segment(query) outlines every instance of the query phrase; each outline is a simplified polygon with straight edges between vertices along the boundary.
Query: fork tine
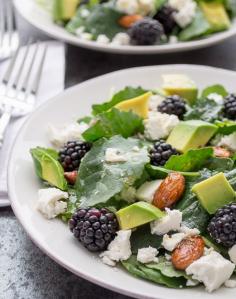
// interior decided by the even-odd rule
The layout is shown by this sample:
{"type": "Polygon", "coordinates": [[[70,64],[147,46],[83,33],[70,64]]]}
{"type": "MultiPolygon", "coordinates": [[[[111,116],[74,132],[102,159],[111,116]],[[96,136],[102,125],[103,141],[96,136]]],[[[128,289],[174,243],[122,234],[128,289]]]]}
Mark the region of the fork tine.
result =
{"type": "Polygon", "coordinates": [[[39,67],[34,79],[33,84],[30,90],[30,94],[31,93],[35,95],[37,94],[41,79],[43,68],[45,60],[48,47],[47,44],[44,48],[41,59],[39,63],[39,67]]]}
{"type": "Polygon", "coordinates": [[[4,84],[8,84],[9,80],[10,82],[11,75],[15,66],[16,60],[17,60],[20,48],[20,46],[19,46],[16,51],[11,60],[10,61],[9,65],[2,80],[2,81],[4,84]]]}
{"type": "Polygon", "coordinates": [[[4,46],[3,45],[4,40],[5,26],[5,18],[4,13],[5,9],[4,2],[3,0],[0,6],[0,47],[4,46]]]}
{"type": "Polygon", "coordinates": [[[36,60],[36,58],[38,51],[39,47],[39,43],[37,40],[35,47],[33,55],[31,59],[31,60],[27,73],[26,73],[24,81],[21,88],[22,91],[26,91],[28,87],[29,82],[33,71],[33,67],[36,60]]]}
{"type": "Polygon", "coordinates": [[[7,28],[8,36],[9,48],[10,46],[12,41],[13,29],[14,31],[13,24],[13,10],[12,3],[9,1],[8,0],[7,11],[6,9],[7,13],[7,28]]]}

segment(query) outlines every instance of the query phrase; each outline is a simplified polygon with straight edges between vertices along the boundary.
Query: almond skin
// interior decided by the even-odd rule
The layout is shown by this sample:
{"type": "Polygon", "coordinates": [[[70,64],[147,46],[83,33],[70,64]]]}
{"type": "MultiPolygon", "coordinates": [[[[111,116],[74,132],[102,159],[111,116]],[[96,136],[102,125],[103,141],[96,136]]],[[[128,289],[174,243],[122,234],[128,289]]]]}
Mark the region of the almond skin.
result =
{"type": "Polygon", "coordinates": [[[172,263],[175,268],[179,270],[184,270],[191,264],[202,256],[203,256],[205,243],[201,236],[189,236],[181,241],[178,245],[173,252],[171,257],[172,263]]]}
{"type": "Polygon", "coordinates": [[[136,14],[137,15],[129,15],[121,17],[118,22],[120,26],[124,27],[125,28],[129,28],[136,22],[144,18],[140,15],[136,14]]]}
{"type": "Polygon", "coordinates": [[[170,207],[178,201],[181,197],[182,196],[185,189],[185,179],[183,175],[179,173],[175,172],[169,174],[161,184],[157,191],[156,191],[154,196],[153,205],[157,207],[162,210],[170,207]]]}
{"type": "Polygon", "coordinates": [[[74,185],[76,181],[78,173],[77,171],[73,171],[71,172],[66,172],[65,171],[64,176],[69,184],[74,185]]]}
{"type": "Polygon", "coordinates": [[[219,148],[218,146],[213,148],[214,150],[214,156],[216,157],[225,158],[229,158],[231,155],[230,151],[227,150],[227,149],[220,147],[219,148]]]}

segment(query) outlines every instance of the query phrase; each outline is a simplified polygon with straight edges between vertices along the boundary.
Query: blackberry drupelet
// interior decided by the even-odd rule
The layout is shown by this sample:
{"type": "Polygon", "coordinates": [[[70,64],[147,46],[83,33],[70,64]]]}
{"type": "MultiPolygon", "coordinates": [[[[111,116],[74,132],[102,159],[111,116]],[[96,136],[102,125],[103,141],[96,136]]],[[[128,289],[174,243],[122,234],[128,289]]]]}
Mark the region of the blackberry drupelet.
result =
{"type": "Polygon", "coordinates": [[[217,243],[229,248],[236,244],[236,203],[231,203],[233,204],[226,205],[218,210],[214,217],[211,220],[211,221],[208,226],[208,231],[210,235],[217,243]]]}
{"type": "Polygon", "coordinates": [[[79,141],[68,141],[64,146],[59,152],[59,161],[62,165],[65,171],[68,172],[73,171],[78,169],[80,164],[81,160],[85,155],[91,148],[91,144],[87,142],[79,141]]]}
{"type": "Polygon", "coordinates": [[[161,25],[159,21],[149,18],[142,18],[144,19],[138,21],[134,23],[128,31],[129,36],[130,34],[131,42],[132,44],[141,45],[152,45],[158,42],[160,42],[162,35],[163,37],[164,31],[163,26],[161,25]]]}
{"type": "Polygon", "coordinates": [[[69,221],[69,227],[71,231],[76,239],[83,244],[83,246],[89,250],[94,252],[106,250],[106,249],[109,244],[114,238],[118,229],[118,222],[114,213],[111,212],[104,208],[100,209],[92,208],[79,208],[72,217],[69,221]]]}
{"type": "Polygon", "coordinates": [[[236,94],[231,94],[226,97],[225,96],[224,109],[224,113],[227,118],[234,120],[236,120],[236,94]]]}
{"type": "Polygon", "coordinates": [[[168,160],[172,155],[177,155],[179,154],[178,151],[169,144],[165,143],[165,141],[161,140],[157,142],[156,142],[153,148],[153,149],[150,150],[150,154],[151,164],[155,166],[163,166],[168,160]]]}
{"type": "Polygon", "coordinates": [[[176,26],[177,25],[173,16],[173,14],[175,11],[173,8],[167,5],[165,5],[160,9],[154,17],[154,19],[158,20],[163,26],[166,34],[170,34],[174,29],[176,26]]]}
{"type": "Polygon", "coordinates": [[[186,112],[186,107],[185,102],[180,96],[176,95],[172,95],[165,98],[157,108],[158,111],[162,113],[171,114],[173,114],[179,117],[179,119],[183,119],[183,117],[186,112]]]}

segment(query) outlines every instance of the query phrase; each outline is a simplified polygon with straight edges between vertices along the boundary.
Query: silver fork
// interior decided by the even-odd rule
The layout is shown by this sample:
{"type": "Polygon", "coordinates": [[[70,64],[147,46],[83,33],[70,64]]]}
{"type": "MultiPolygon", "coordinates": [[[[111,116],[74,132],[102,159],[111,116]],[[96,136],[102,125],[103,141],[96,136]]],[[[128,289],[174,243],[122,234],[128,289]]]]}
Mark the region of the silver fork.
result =
{"type": "Polygon", "coordinates": [[[23,49],[18,48],[11,60],[0,85],[0,110],[2,110],[2,115],[0,119],[0,148],[2,147],[4,136],[11,118],[23,116],[31,112],[34,107],[35,101],[40,83],[42,72],[47,50],[47,45],[41,45],[37,42],[35,45],[31,46],[30,43],[23,49]]]}
{"type": "Polygon", "coordinates": [[[1,1],[0,2],[0,61],[7,58],[11,56],[14,51],[16,50],[19,45],[19,37],[17,31],[14,29],[15,25],[15,21],[14,12],[12,4],[12,1],[7,0],[3,0],[1,1]]]}

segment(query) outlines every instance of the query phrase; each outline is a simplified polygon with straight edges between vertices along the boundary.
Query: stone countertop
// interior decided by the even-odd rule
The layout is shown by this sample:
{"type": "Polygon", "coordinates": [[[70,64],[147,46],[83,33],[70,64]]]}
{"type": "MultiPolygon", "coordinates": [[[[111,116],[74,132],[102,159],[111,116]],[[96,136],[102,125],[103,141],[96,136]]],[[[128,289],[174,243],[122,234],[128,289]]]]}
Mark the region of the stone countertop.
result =
{"type": "MultiPolygon", "coordinates": [[[[128,297],[121,295],[115,293],[95,285],[80,278],[69,272],[58,265],[38,249],[23,230],[10,208],[0,209],[0,299],[7,299],[95,299],[128,299],[128,297]]],[[[161,55],[151,55],[145,56],[109,54],[96,52],[67,45],[66,50],[66,67],[65,86],[68,87],[93,77],[119,69],[137,66],[180,63],[201,64],[236,70],[236,60],[234,55],[236,47],[236,37],[219,45],[205,49],[175,54],[161,55]]],[[[36,38],[45,39],[46,37],[32,27],[18,16],[18,24],[22,42],[29,36],[36,38]]]]}

